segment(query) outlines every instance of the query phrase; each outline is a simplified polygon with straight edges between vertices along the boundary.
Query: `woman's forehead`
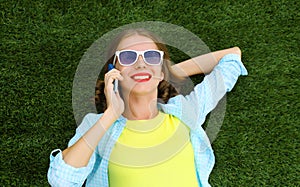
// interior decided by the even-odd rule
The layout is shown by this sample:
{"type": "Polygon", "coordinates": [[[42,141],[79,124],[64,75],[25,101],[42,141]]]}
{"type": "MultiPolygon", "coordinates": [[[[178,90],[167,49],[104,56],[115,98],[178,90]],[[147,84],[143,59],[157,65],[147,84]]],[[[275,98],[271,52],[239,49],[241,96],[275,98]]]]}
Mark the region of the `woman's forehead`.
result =
{"type": "Polygon", "coordinates": [[[123,39],[122,39],[117,48],[117,50],[131,49],[136,50],[142,50],[153,49],[157,49],[157,45],[155,44],[153,40],[145,36],[138,35],[134,35],[127,37],[123,39]]]}

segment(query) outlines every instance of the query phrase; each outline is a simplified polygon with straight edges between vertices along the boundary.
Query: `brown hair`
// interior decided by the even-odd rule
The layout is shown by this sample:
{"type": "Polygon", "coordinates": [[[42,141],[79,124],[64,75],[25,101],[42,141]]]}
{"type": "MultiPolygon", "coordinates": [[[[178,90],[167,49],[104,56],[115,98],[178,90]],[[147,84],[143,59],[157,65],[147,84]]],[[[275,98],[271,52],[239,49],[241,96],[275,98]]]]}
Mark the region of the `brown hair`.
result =
{"type": "MultiPolygon", "coordinates": [[[[158,93],[157,97],[159,101],[165,103],[172,97],[178,95],[178,91],[180,83],[182,79],[174,74],[171,68],[171,63],[169,54],[166,45],[162,41],[162,40],[149,31],[142,28],[132,29],[126,30],[120,33],[113,41],[108,49],[107,54],[107,61],[103,69],[100,74],[100,76],[105,74],[108,70],[108,64],[113,62],[114,56],[115,50],[116,52],[118,46],[122,39],[123,39],[136,34],[138,35],[147,37],[153,40],[159,50],[164,51],[164,56],[162,68],[162,72],[164,73],[164,80],[161,81],[158,86],[158,93]]],[[[95,101],[97,112],[100,113],[104,112],[107,108],[106,103],[106,98],[104,94],[104,80],[98,79],[96,84],[95,91],[95,101]]]]}

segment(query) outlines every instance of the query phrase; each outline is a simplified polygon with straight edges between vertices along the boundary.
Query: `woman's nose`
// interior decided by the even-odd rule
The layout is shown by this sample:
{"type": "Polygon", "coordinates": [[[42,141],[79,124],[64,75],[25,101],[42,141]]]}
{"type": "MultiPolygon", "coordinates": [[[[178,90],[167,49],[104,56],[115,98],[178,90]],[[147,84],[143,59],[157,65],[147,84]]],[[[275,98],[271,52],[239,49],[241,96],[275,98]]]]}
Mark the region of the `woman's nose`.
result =
{"type": "Polygon", "coordinates": [[[138,58],[138,59],[135,65],[136,65],[136,68],[142,68],[146,67],[146,65],[142,56],[140,55],[138,58]]]}

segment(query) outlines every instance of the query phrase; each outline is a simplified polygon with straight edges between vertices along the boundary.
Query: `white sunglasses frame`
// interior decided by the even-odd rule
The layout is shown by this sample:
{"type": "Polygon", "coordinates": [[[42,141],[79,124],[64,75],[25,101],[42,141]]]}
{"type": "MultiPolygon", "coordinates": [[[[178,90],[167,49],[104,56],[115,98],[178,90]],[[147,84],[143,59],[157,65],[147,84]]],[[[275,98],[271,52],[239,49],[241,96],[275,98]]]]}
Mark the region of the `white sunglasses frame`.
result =
{"type": "Polygon", "coordinates": [[[132,64],[126,65],[125,63],[125,65],[119,62],[120,65],[125,66],[131,66],[135,64],[138,60],[139,56],[141,55],[145,63],[152,66],[161,65],[163,61],[164,52],[159,50],[153,49],[151,49],[142,51],[130,50],[122,50],[116,51],[114,56],[113,63],[114,67],[116,62],[116,58],[117,56],[119,60],[119,55],[121,52],[128,51],[134,52],[138,55],[137,56],[135,60],[132,64]],[[160,63],[156,64],[152,64],[147,62],[145,59],[144,54],[149,51],[154,51],[159,52],[161,56],[160,63]]]}

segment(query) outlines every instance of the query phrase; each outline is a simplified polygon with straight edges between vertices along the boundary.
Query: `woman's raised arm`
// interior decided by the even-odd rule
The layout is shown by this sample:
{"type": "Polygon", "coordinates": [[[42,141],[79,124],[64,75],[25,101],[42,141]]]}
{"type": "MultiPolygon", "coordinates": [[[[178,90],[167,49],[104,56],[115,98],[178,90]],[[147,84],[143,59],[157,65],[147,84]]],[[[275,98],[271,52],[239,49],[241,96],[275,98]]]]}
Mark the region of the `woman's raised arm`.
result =
{"type": "Polygon", "coordinates": [[[184,77],[190,76],[198,74],[209,74],[218,63],[222,57],[228,54],[236,54],[240,56],[241,56],[241,51],[239,47],[232,47],[234,48],[223,49],[225,50],[220,50],[206,54],[198,56],[174,65],[172,67],[173,71],[179,76],[184,77]]]}

